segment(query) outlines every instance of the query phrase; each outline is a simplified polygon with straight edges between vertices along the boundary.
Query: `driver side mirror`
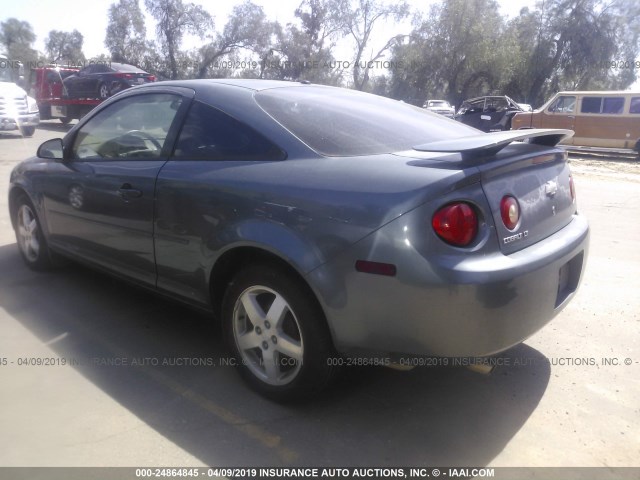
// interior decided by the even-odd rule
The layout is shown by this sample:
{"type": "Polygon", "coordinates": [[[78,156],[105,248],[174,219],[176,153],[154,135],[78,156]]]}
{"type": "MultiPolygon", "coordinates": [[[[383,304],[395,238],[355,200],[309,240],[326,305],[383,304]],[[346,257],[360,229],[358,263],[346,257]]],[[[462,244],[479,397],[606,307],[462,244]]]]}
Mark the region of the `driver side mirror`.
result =
{"type": "Polygon", "coordinates": [[[60,160],[64,159],[63,158],[63,146],[62,139],[56,138],[47,141],[40,145],[37,151],[37,158],[60,160]]]}

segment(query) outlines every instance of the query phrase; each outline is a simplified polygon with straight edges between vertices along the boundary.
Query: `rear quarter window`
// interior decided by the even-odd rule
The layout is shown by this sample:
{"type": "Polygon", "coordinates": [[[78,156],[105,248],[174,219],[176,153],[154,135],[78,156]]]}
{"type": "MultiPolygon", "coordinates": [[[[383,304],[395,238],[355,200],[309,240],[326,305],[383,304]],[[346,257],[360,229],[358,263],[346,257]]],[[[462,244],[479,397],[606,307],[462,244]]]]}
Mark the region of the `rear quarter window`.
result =
{"type": "Polygon", "coordinates": [[[176,144],[173,157],[177,159],[202,160],[242,160],[265,161],[282,160],[287,156],[284,152],[264,137],[246,125],[211,106],[195,101],[191,107],[183,125],[176,144]]]}
{"type": "Polygon", "coordinates": [[[632,114],[640,114],[640,97],[632,97],[631,100],[629,113],[632,114]]]}

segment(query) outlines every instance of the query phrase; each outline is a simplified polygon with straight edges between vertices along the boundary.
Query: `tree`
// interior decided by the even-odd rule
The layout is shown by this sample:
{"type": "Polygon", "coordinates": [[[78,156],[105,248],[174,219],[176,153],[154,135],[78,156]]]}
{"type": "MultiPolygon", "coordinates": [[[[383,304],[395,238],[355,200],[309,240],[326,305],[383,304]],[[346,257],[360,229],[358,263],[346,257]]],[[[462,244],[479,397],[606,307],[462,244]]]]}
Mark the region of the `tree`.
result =
{"type": "Polygon", "coordinates": [[[8,54],[16,45],[31,45],[35,40],[35,35],[31,26],[28,22],[19,20],[15,18],[10,18],[0,24],[0,42],[6,49],[8,54]]]}
{"type": "Polygon", "coordinates": [[[200,51],[201,58],[197,78],[205,78],[209,75],[209,71],[216,61],[239,49],[245,49],[263,55],[268,52],[272,37],[276,30],[274,23],[268,22],[262,7],[258,6],[248,0],[243,3],[235,6],[221,34],[217,35],[214,41],[203,47],[200,51]]]}
{"type": "Polygon", "coordinates": [[[108,15],[109,21],[107,28],[105,40],[105,44],[111,55],[112,61],[137,65],[141,66],[150,47],[146,41],[146,30],[143,13],[140,8],[138,0],[119,0],[117,4],[115,3],[110,6],[108,15]]]}
{"type": "Polygon", "coordinates": [[[409,16],[409,5],[403,0],[394,4],[385,4],[378,0],[343,0],[340,4],[340,18],[342,18],[342,28],[345,34],[351,37],[355,43],[355,53],[353,65],[353,79],[354,89],[363,90],[369,81],[369,72],[376,61],[383,57],[386,51],[403,39],[404,35],[398,35],[389,39],[381,49],[367,57],[365,54],[375,28],[379,22],[389,19],[399,21],[409,16]]]}
{"type": "Polygon", "coordinates": [[[270,78],[293,80],[307,80],[315,83],[330,84],[339,84],[343,73],[342,69],[338,68],[333,55],[334,40],[342,36],[343,23],[340,14],[340,2],[336,0],[304,0],[296,10],[294,14],[299,24],[289,23],[285,28],[279,27],[276,34],[277,40],[270,53],[267,63],[267,68],[263,75],[270,78]]]}
{"type": "Polygon", "coordinates": [[[23,62],[35,59],[38,53],[30,47],[35,40],[35,35],[31,26],[28,22],[19,20],[15,18],[10,18],[0,24],[0,43],[4,48],[4,52],[12,59],[19,60],[23,62]]]}
{"type": "Polygon", "coordinates": [[[145,0],[145,6],[157,22],[156,30],[159,44],[168,61],[168,76],[172,79],[179,79],[178,60],[180,53],[181,42],[185,34],[193,34],[203,39],[213,26],[213,19],[202,7],[191,3],[185,3],[181,0],[145,0]]]}
{"type": "Polygon", "coordinates": [[[51,62],[56,62],[65,61],[69,64],[75,65],[83,62],[85,58],[82,52],[83,40],[82,34],[77,29],[70,32],[51,30],[45,41],[45,49],[48,57],[51,62]]]}
{"type": "Polygon", "coordinates": [[[503,36],[504,21],[494,0],[445,0],[433,6],[426,18],[417,18],[408,42],[396,45],[393,49],[393,60],[404,68],[392,71],[391,92],[394,97],[419,103],[429,98],[445,98],[454,104],[458,104],[470,96],[493,93],[512,72],[510,59],[517,55],[511,38],[503,36]]]}
{"type": "Polygon", "coordinates": [[[539,105],[557,90],[625,88],[634,82],[635,77],[630,69],[615,70],[606,67],[611,60],[636,59],[639,51],[640,25],[628,19],[640,17],[640,5],[636,2],[605,2],[601,0],[547,0],[539,2],[535,11],[523,11],[523,15],[511,22],[510,29],[515,32],[523,57],[523,66],[513,81],[525,94],[528,102],[539,105]]]}

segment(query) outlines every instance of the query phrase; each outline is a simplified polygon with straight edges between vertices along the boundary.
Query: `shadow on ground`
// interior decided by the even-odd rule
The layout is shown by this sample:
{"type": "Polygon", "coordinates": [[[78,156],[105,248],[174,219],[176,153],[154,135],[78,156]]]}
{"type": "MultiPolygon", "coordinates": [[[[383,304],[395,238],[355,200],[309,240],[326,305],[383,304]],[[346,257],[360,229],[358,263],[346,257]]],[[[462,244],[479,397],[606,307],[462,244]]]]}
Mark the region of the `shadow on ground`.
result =
{"type": "Polygon", "coordinates": [[[61,137],[65,135],[74,125],[75,127],[75,121],[70,124],[65,125],[58,120],[52,120],[48,121],[43,121],[39,124],[37,128],[41,130],[44,130],[52,132],[60,132],[61,137]]]}
{"type": "Polygon", "coordinates": [[[246,389],[232,367],[219,365],[227,354],[221,342],[219,326],[205,316],[79,266],[70,266],[52,273],[33,273],[23,266],[15,245],[0,246],[0,307],[45,343],[60,337],[50,347],[59,355],[79,364],[72,367],[155,430],[208,465],[247,466],[267,465],[374,466],[487,465],[505,446],[532,414],[546,389],[550,373],[548,361],[541,353],[523,344],[508,352],[505,359],[528,359],[529,365],[497,369],[491,376],[482,376],[461,368],[417,368],[410,372],[398,372],[382,368],[349,369],[337,386],[308,404],[292,406],[278,405],[265,400],[246,389]],[[196,359],[215,362],[216,366],[153,366],[166,360],[176,363],[180,359],[196,359]],[[118,367],[99,364],[123,357],[146,365],[118,367]]]}

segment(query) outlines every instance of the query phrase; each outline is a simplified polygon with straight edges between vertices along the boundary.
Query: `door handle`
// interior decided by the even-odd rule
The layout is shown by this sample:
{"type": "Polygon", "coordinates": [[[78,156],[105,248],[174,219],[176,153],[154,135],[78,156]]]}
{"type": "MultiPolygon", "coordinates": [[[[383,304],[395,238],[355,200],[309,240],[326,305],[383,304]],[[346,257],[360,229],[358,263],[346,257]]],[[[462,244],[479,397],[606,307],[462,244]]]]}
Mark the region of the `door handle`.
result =
{"type": "Polygon", "coordinates": [[[571,115],[566,117],[570,119],[575,119],[575,116],[571,115]]]}
{"type": "Polygon", "coordinates": [[[125,183],[118,191],[118,195],[123,199],[138,198],[142,196],[142,191],[133,188],[129,183],[125,183]]]}

